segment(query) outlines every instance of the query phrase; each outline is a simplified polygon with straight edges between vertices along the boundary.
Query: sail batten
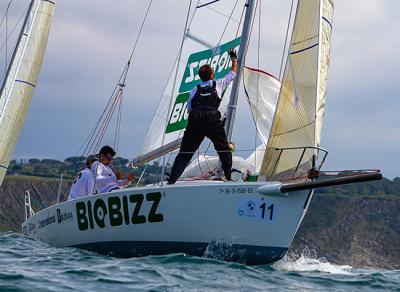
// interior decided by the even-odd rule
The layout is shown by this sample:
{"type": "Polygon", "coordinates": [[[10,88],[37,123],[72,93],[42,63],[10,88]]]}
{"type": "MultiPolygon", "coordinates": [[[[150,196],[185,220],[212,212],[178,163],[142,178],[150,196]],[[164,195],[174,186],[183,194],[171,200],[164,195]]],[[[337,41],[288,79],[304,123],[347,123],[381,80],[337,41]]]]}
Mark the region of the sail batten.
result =
{"type": "Polygon", "coordinates": [[[20,135],[38,78],[42,63],[50,29],[55,6],[55,1],[45,0],[36,0],[31,2],[31,5],[26,17],[17,45],[5,77],[0,94],[0,166],[0,184],[1,184],[20,135]]]}

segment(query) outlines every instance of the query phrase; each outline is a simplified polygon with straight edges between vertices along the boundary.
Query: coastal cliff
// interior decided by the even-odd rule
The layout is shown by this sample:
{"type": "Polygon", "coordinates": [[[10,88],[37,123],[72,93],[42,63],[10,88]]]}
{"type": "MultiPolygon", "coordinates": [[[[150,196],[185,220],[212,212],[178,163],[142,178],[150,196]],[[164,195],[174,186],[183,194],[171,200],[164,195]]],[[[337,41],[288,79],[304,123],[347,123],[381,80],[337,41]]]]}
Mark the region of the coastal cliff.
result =
{"type": "Polygon", "coordinates": [[[384,196],[380,197],[364,196],[349,196],[325,194],[315,194],[308,211],[292,245],[291,252],[301,254],[304,249],[315,251],[318,256],[324,256],[329,262],[356,267],[375,267],[391,269],[400,269],[400,196],[384,196]]]}
{"type": "MultiPolygon", "coordinates": [[[[393,181],[386,180],[364,184],[325,189],[316,193],[312,201],[308,212],[294,240],[289,254],[300,254],[305,250],[313,250],[318,257],[324,257],[329,261],[334,263],[350,265],[354,267],[376,267],[394,269],[400,269],[400,179],[398,178],[393,181]]],[[[58,179],[26,176],[7,176],[0,190],[0,231],[10,231],[20,232],[21,223],[24,219],[23,198],[24,191],[29,190],[31,194],[32,204],[34,210],[42,209],[55,203],[59,183],[58,179]]],[[[66,195],[71,184],[71,180],[65,180],[61,191],[62,200],[66,200],[66,195]]]]}

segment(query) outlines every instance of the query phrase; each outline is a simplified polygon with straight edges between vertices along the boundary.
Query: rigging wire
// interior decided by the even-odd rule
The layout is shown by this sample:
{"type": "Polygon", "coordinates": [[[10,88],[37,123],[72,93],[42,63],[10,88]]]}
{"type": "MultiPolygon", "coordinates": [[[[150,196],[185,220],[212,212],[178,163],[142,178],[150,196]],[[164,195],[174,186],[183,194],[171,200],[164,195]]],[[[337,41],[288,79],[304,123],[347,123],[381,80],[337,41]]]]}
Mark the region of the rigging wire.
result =
{"type": "MultiPolygon", "coordinates": [[[[251,25],[249,39],[253,38],[252,37],[252,34],[255,21],[256,17],[257,7],[258,9],[259,0],[257,0],[254,11],[252,19],[252,23],[251,25]]],[[[250,43],[251,42],[248,42],[247,45],[246,51],[247,53],[250,43]]],[[[245,65],[245,61],[244,59],[244,63],[245,65]]],[[[246,59],[246,56],[245,57],[246,59]]]]}
{"type": "MultiPolygon", "coordinates": [[[[158,103],[157,108],[154,114],[153,113],[154,117],[162,101],[162,98],[164,95],[168,86],[170,80],[175,70],[175,64],[177,64],[180,60],[179,61],[180,55],[180,50],[179,50],[176,57],[171,70],[169,74],[168,78],[163,88],[163,92],[158,103]]],[[[188,26],[188,30],[190,30],[191,25],[194,19],[196,14],[196,9],[191,18],[188,26]]],[[[172,153],[170,153],[167,162],[168,165],[172,156],[172,153]]],[[[146,138],[149,133],[151,129],[151,125],[147,130],[146,134],[146,138]]],[[[201,0],[197,0],[196,8],[198,6],[201,0]]],[[[160,165],[161,161],[161,156],[158,160],[158,164],[160,165]]],[[[181,130],[179,134],[178,135],[178,139],[182,133],[182,131],[181,130]]],[[[165,119],[168,119],[169,110],[167,113],[167,118],[165,119]]],[[[162,146],[162,145],[163,144],[159,145],[162,146]]]]}
{"type": "Polygon", "coordinates": [[[209,5],[220,1],[221,0],[214,0],[207,3],[203,4],[197,6],[196,9],[198,9],[209,5]]]}
{"type": "MultiPolygon", "coordinates": [[[[9,9],[13,1],[14,0],[10,0],[10,1],[7,6],[5,13],[1,22],[1,25],[5,19],[5,37],[6,35],[5,44],[5,66],[4,77],[7,78],[8,62],[8,15],[9,9]]],[[[6,80],[3,81],[6,82],[6,80]]],[[[6,94],[7,96],[7,91],[6,94]]]]}
{"type": "Polygon", "coordinates": [[[10,0],[6,7],[5,13],[4,13],[0,22],[0,26],[1,26],[6,18],[6,17],[8,13],[8,11],[11,5],[14,0],[10,0]]]}
{"type": "MultiPolygon", "coordinates": [[[[183,35],[178,56],[178,60],[172,88],[170,100],[168,108],[168,114],[170,110],[172,105],[172,101],[174,94],[178,73],[180,61],[184,44],[189,23],[191,8],[192,4],[192,0],[190,0],[187,13],[183,35]]],[[[164,179],[165,165],[165,155],[163,155],[163,161],[161,177],[161,183],[162,185],[164,179]]],[[[163,132],[162,142],[161,145],[163,145],[165,140],[165,132],[168,122],[168,120],[169,116],[167,115],[165,123],[165,128],[163,132]]]]}
{"type": "Polygon", "coordinates": [[[85,156],[92,152],[93,153],[97,151],[108,129],[116,108],[117,112],[116,127],[114,135],[114,148],[118,149],[119,143],[120,131],[122,115],[122,105],[124,88],[126,87],[126,81],[138,43],[141,37],[144,26],[149,14],[153,1],[154,0],[150,0],[145,14],[128,60],[109,99],[103,112],[90,133],[78,151],[79,154],[83,148],[83,155],[85,156]]]}
{"type": "Polygon", "coordinates": [[[136,50],[137,45],[141,36],[144,26],[144,25],[149,14],[150,10],[153,0],[150,0],[149,4],[146,11],[145,16],[140,27],[140,29],[137,37],[134,44],[129,60],[129,64],[130,63],[136,50]]]}
{"type": "MultiPolygon", "coordinates": [[[[221,34],[220,38],[218,42],[217,47],[219,46],[225,33],[228,26],[230,22],[233,18],[232,18],[239,0],[237,0],[234,5],[228,18],[227,22],[221,34]]],[[[204,157],[207,153],[207,152],[211,145],[211,143],[210,141],[207,147],[206,146],[206,150],[204,153],[204,157]]],[[[241,23],[242,17],[241,17],[240,21],[238,25],[238,29],[235,38],[237,37],[238,31],[241,23]]],[[[168,158],[167,163],[169,163],[171,158],[172,158],[172,153],[170,153],[168,158]]],[[[182,136],[183,130],[181,130],[178,137],[182,136]]],[[[242,12],[242,16],[246,6],[245,4],[242,12]]],[[[216,53],[215,51],[214,54],[216,53]]]]}
{"type": "MultiPolygon", "coordinates": [[[[257,69],[260,70],[260,59],[261,39],[261,27],[262,29],[261,20],[261,0],[258,4],[258,0],[256,5],[260,4],[259,5],[258,18],[258,33],[257,54],[257,69]]],[[[254,163],[255,169],[257,166],[257,155],[256,148],[257,150],[258,132],[258,115],[256,115],[255,124],[254,145],[254,154],[255,154],[254,158],[254,163]]],[[[258,107],[259,99],[259,90],[260,76],[261,75],[257,74],[257,92],[256,107],[258,107]]],[[[251,104],[250,106],[250,111],[251,109],[251,104]]]]}
{"type": "Polygon", "coordinates": [[[7,66],[8,60],[7,62],[8,56],[8,15],[9,9],[13,1],[14,0],[10,0],[10,1],[7,6],[5,13],[1,22],[1,24],[5,21],[5,37],[6,35],[5,44],[6,48],[5,49],[5,77],[7,73],[7,66]]]}
{"type": "Polygon", "coordinates": [[[239,33],[240,28],[243,18],[246,7],[246,5],[243,5],[243,7],[239,23],[237,29],[235,36],[236,39],[239,33]]]}
{"type": "MultiPolygon", "coordinates": [[[[239,1],[240,0],[236,0],[236,1],[230,14],[226,24],[223,30],[220,38],[218,42],[217,47],[219,46],[223,38],[223,36],[224,36],[228,26],[232,18],[234,12],[239,1]]],[[[215,50],[214,54],[218,53],[215,50]]]]}
{"type": "MultiPolygon", "coordinates": [[[[221,16],[227,18],[229,17],[229,15],[225,13],[224,12],[217,9],[211,6],[207,7],[207,10],[208,8],[211,12],[212,11],[221,16]]],[[[231,21],[238,23],[240,22],[235,18],[232,17],[231,21]]]]}
{"type": "Polygon", "coordinates": [[[283,77],[282,75],[281,77],[282,73],[283,65],[285,56],[286,48],[287,48],[287,44],[289,33],[290,25],[292,17],[292,15],[294,4],[294,0],[292,0],[291,5],[289,16],[287,29],[286,32],[285,40],[282,57],[281,62],[280,69],[278,77],[281,82],[283,77]]]}
{"type": "Polygon", "coordinates": [[[102,122],[107,114],[107,113],[115,98],[119,85],[123,79],[126,71],[127,69],[127,65],[126,65],[123,72],[119,78],[117,83],[109,99],[103,112],[100,116],[94,127],[87,137],[84,141],[80,148],[77,152],[77,154],[82,153],[84,157],[85,156],[90,153],[90,152],[93,147],[96,140],[95,141],[95,136],[98,131],[100,127],[101,122],[102,122]],[[83,152],[82,151],[81,153],[82,149],[84,149],[83,152]]]}
{"type": "MultiPolygon", "coordinates": [[[[6,39],[8,38],[9,39],[14,32],[21,21],[26,14],[30,6],[31,5],[27,5],[25,9],[14,26],[10,31],[8,34],[7,38],[6,39]]],[[[6,45],[6,40],[0,47],[0,51],[3,50],[3,49],[6,45]]],[[[0,25],[1,27],[1,23],[0,25]]]]}
{"type": "MultiPolygon", "coordinates": [[[[230,21],[231,21],[232,17],[238,3],[238,0],[237,0],[230,14],[224,29],[222,33],[217,46],[219,46],[225,33],[230,21]]],[[[246,5],[246,1],[243,7],[242,13],[236,34],[235,38],[237,37],[238,33],[242,21],[244,10],[245,12],[246,5]]],[[[211,142],[209,142],[204,153],[204,157],[206,155],[211,145],[211,142]]]]}

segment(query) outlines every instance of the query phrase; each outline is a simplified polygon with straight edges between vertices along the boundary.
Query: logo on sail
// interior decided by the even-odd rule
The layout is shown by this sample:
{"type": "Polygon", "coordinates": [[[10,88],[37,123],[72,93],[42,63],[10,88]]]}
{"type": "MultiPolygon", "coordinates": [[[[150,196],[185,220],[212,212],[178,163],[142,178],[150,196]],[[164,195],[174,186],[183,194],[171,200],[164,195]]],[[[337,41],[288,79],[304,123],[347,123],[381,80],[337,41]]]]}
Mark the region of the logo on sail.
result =
{"type": "Polygon", "coordinates": [[[195,86],[201,82],[198,72],[200,67],[206,64],[210,64],[215,73],[215,80],[224,76],[231,70],[231,63],[228,52],[231,48],[235,48],[237,51],[240,44],[240,37],[214,48],[191,54],[188,60],[179,89],[178,97],[177,95],[169,117],[166,133],[169,133],[181,130],[186,128],[188,116],[187,107],[187,102],[189,98],[189,93],[195,86]]]}

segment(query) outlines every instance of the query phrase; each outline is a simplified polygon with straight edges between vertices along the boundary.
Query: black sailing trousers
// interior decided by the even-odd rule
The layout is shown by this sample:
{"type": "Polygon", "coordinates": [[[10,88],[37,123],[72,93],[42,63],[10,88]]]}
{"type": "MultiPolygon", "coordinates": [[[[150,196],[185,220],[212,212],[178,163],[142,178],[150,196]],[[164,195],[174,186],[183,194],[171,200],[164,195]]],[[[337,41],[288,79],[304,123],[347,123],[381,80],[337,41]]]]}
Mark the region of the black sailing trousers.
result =
{"type": "Polygon", "coordinates": [[[196,111],[192,111],[189,116],[188,124],[184,134],[179,153],[174,162],[171,172],[169,183],[175,183],[178,178],[179,178],[190,161],[193,155],[198,148],[205,137],[209,138],[212,142],[219,156],[225,176],[227,180],[231,180],[232,158],[232,154],[229,147],[223,123],[220,119],[221,115],[218,111],[206,112],[196,111]]]}

